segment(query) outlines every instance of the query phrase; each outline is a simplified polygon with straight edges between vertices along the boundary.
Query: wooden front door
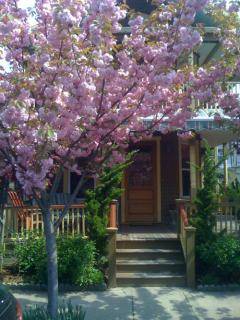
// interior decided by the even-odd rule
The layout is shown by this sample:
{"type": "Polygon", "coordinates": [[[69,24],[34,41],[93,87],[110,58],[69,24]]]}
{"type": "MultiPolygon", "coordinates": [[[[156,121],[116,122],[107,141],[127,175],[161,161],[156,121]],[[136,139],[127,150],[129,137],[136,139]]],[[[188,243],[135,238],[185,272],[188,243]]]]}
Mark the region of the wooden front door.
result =
{"type": "Polygon", "coordinates": [[[144,142],[137,146],[136,149],[139,150],[135,156],[134,161],[131,165],[126,171],[125,179],[126,205],[125,203],[126,213],[126,223],[135,224],[150,224],[156,221],[156,142],[144,142]]]}

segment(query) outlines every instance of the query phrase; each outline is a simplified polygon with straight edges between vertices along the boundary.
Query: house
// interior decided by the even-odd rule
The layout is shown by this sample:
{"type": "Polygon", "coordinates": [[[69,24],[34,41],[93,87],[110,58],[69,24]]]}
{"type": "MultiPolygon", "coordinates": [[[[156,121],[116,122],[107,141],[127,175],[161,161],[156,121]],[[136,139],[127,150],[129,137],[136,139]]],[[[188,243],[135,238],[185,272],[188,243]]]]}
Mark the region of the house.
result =
{"type": "MultiPolygon", "coordinates": [[[[152,138],[131,147],[139,150],[132,165],[126,170],[123,185],[125,191],[119,202],[117,230],[112,227],[109,245],[110,251],[110,286],[123,285],[187,285],[194,286],[194,257],[191,251],[194,247],[194,229],[177,228],[179,215],[176,199],[191,200],[196,195],[196,191],[201,185],[202,178],[197,168],[201,163],[204,147],[203,139],[207,140],[212,147],[226,144],[237,139],[233,133],[219,128],[214,122],[211,114],[215,106],[208,106],[204,105],[196,117],[187,122],[188,129],[192,133],[187,137],[180,137],[176,131],[163,135],[156,130],[152,138]]],[[[214,34],[215,26],[206,15],[200,12],[196,18],[196,22],[204,23],[206,33],[203,44],[190,56],[190,63],[203,65],[213,58],[217,56],[219,48],[217,39],[214,34]]],[[[62,186],[58,193],[70,194],[76,185],[79,177],[74,173],[65,171],[62,186]]],[[[143,14],[149,14],[153,8],[149,1],[140,1],[128,0],[128,4],[143,14]]],[[[85,188],[94,187],[95,180],[90,177],[85,188]]],[[[239,90],[239,85],[235,78],[234,90],[239,90]]],[[[127,25],[124,25],[122,33],[129,32],[127,25]]],[[[84,198],[84,190],[80,191],[78,198],[84,198]]],[[[225,166],[225,182],[227,182],[226,169],[225,166]]]]}
{"type": "MultiPolygon", "coordinates": [[[[194,245],[194,229],[184,227],[183,221],[179,223],[181,210],[177,210],[176,199],[192,200],[195,196],[197,189],[201,186],[202,180],[201,174],[197,169],[201,164],[204,147],[204,139],[208,141],[209,145],[225,151],[227,144],[231,141],[237,140],[237,136],[226,130],[219,128],[215,123],[212,116],[215,106],[204,105],[196,117],[187,123],[188,128],[193,133],[187,139],[179,137],[176,131],[162,136],[156,131],[152,138],[135,146],[139,151],[136,156],[134,163],[126,171],[123,186],[125,191],[121,199],[120,212],[118,218],[119,229],[116,239],[116,264],[112,271],[112,285],[129,286],[134,285],[138,286],[145,285],[151,286],[164,285],[187,285],[194,288],[195,282],[194,245]],[[173,227],[178,225],[178,231],[173,227]]],[[[217,57],[219,49],[218,42],[214,34],[215,27],[210,18],[200,12],[196,17],[196,21],[204,24],[206,33],[203,44],[191,57],[191,63],[203,65],[213,58],[217,57]]],[[[129,1],[128,3],[144,14],[150,13],[152,8],[148,2],[129,1]]],[[[228,181],[227,161],[223,164],[224,184],[228,181]]],[[[240,93],[240,86],[236,79],[232,86],[235,93],[240,93]]],[[[235,227],[239,229],[239,221],[235,227]]]]}

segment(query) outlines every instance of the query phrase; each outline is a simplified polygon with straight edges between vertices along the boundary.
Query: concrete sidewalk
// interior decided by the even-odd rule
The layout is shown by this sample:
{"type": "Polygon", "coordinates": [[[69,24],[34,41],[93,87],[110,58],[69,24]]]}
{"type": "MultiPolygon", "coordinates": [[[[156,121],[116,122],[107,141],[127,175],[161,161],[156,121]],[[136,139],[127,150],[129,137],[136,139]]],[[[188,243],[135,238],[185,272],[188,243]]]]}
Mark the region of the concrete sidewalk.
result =
{"type": "MultiPolygon", "coordinates": [[[[191,291],[187,289],[173,288],[145,288],[117,288],[102,292],[78,292],[61,295],[61,299],[67,300],[70,299],[73,304],[82,305],[86,313],[86,320],[166,320],[211,320],[240,320],[240,292],[205,292],[191,291]]],[[[19,299],[23,306],[46,303],[46,295],[43,293],[23,292],[14,290],[13,294],[19,299]]]]}

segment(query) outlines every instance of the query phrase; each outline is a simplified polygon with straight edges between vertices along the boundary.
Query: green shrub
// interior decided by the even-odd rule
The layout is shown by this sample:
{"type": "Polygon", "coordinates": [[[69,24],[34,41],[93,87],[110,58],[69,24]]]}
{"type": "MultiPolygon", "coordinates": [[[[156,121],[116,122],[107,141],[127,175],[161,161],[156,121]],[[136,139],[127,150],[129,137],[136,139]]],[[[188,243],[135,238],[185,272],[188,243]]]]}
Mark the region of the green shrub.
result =
{"type": "Polygon", "coordinates": [[[210,279],[212,282],[225,283],[240,282],[240,240],[231,235],[223,234],[219,234],[215,236],[215,241],[201,244],[197,248],[197,254],[199,258],[199,263],[198,268],[200,268],[199,273],[203,282],[210,279]]]}
{"type": "Polygon", "coordinates": [[[223,191],[224,197],[225,195],[226,200],[232,202],[232,201],[237,202],[239,202],[240,200],[240,182],[236,179],[230,183],[223,191]]]}
{"type": "Polygon", "coordinates": [[[88,240],[78,236],[79,237],[74,237],[60,237],[57,239],[58,253],[58,259],[59,281],[62,283],[69,283],[79,285],[84,287],[85,286],[96,284],[99,284],[103,282],[103,273],[95,268],[95,258],[96,252],[94,242],[88,240]]]}
{"type": "MultiPolygon", "coordinates": [[[[93,242],[80,236],[60,236],[57,239],[58,259],[59,282],[64,283],[78,285],[84,287],[91,285],[103,283],[103,273],[95,268],[95,257],[96,253],[95,246],[93,242]]],[[[47,273],[46,268],[47,264],[46,259],[45,240],[43,236],[39,236],[31,232],[28,237],[16,243],[15,250],[18,261],[19,272],[24,276],[27,281],[31,281],[35,283],[47,283],[47,273]]]]}
{"type": "Polygon", "coordinates": [[[26,281],[30,281],[36,283],[47,283],[47,271],[46,273],[47,260],[45,246],[45,238],[34,233],[29,233],[26,237],[20,240],[16,241],[15,246],[15,254],[17,258],[17,262],[19,273],[23,275],[26,281]]]}
{"type": "Polygon", "coordinates": [[[196,228],[196,244],[197,246],[210,241],[214,241],[214,235],[213,228],[216,222],[215,214],[218,206],[218,196],[216,188],[218,184],[218,169],[221,164],[223,160],[216,164],[215,159],[214,150],[205,142],[205,153],[203,157],[203,164],[201,170],[203,177],[203,186],[197,190],[196,198],[194,199],[194,203],[196,207],[196,211],[194,213],[191,220],[191,224],[196,228]]]}
{"type": "MultiPolygon", "coordinates": [[[[73,307],[70,302],[66,305],[60,306],[58,312],[58,316],[55,320],[84,320],[85,318],[85,313],[80,306],[73,307]]],[[[41,307],[37,306],[32,308],[28,308],[24,311],[23,318],[25,320],[51,320],[51,319],[45,307],[41,307]]]]}
{"type": "Polygon", "coordinates": [[[107,235],[108,215],[109,211],[109,207],[113,199],[117,199],[122,195],[123,190],[120,186],[123,178],[124,170],[131,164],[131,160],[135,152],[132,152],[128,154],[125,162],[117,164],[110,168],[106,167],[103,170],[98,180],[98,184],[94,190],[88,190],[86,193],[85,203],[85,207],[87,227],[87,231],[89,238],[95,242],[96,246],[98,266],[103,270],[105,269],[106,265],[106,257],[107,235]]]}

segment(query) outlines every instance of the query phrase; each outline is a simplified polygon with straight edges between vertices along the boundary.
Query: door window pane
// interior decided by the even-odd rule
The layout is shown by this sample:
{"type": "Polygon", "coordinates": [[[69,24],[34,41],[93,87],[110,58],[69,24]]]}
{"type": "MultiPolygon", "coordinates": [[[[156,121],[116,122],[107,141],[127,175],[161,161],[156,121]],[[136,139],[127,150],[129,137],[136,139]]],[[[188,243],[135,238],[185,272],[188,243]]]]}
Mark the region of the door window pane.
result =
{"type": "Polygon", "coordinates": [[[132,187],[142,187],[152,185],[153,177],[153,173],[152,158],[150,150],[145,150],[147,151],[140,151],[135,155],[134,160],[134,161],[130,167],[129,166],[128,172],[129,186],[132,187]]]}
{"type": "Polygon", "coordinates": [[[191,187],[190,168],[190,146],[186,144],[182,144],[181,147],[182,165],[182,194],[185,198],[186,197],[190,196],[191,191],[191,187]]]}

